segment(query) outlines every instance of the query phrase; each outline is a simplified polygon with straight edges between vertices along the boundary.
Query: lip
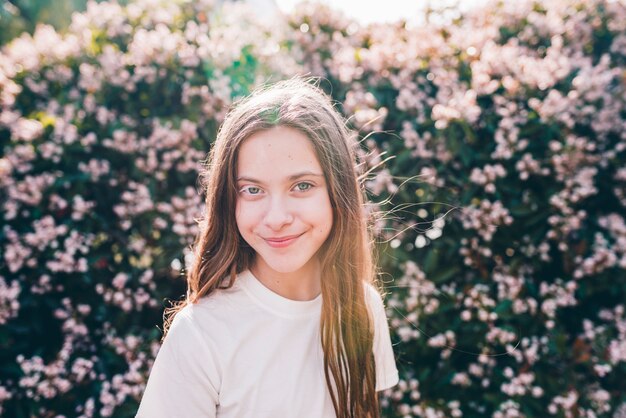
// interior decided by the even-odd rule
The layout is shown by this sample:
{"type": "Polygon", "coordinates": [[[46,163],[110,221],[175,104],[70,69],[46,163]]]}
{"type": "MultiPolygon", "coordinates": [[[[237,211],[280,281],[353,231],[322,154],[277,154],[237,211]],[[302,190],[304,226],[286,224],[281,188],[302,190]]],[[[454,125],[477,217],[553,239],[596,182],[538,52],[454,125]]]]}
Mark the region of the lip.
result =
{"type": "Polygon", "coordinates": [[[283,248],[288,246],[292,244],[298,238],[304,234],[300,234],[298,235],[294,235],[281,237],[269,238],[264,238],[264,239],[271,247],[278,248],[283,248]]]}

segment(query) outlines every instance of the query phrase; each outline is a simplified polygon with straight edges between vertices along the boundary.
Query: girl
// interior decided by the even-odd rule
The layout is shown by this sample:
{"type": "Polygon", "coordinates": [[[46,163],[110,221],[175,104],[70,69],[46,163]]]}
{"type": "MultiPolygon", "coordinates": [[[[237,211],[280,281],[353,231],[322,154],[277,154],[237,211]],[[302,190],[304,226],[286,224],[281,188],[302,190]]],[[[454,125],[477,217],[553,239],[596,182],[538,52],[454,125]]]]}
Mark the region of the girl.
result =
{"type": "Polygon", "coordinates": [[[207,211],[194,249],[195,261],[189,272],[187,299],[170,310],[170,325],[153,366],[137,416],[141,418],[167,417],[310,418],[334,417],[345,418],[379,417],[377,392],[397,384],[398,378],[383,302],[372,283],[375,272],[361,191],[354,164],[357,144],[344,126],[343,120],[322,90],[296,78],[258,91],[238,104],[226,117],[210,153],[208,166],[203,175],[207,211]]]}

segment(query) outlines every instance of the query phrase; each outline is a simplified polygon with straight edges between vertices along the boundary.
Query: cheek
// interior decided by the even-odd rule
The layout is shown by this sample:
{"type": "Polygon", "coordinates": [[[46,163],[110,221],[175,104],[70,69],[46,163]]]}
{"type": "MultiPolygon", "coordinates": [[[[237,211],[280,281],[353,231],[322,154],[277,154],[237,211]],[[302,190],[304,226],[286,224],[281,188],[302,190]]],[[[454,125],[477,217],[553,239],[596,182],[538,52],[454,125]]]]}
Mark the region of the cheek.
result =
{"type": "Polygon", "coordinates": [[[242,201],[236,205],[236,209],[235,216],[237,225],[241,233],[250,233],[257,229],[263,220],[263,207],[257,202],[250,202],[242,201]]]}
{"type": "Polygon", "coordinates": [[[246,226],[249,222],[249,217],[246,212],[245,204],[241,204],[240,202],[237,202],[235,210],[235,218],[237,226],[240,232],[245,232],[246,226]]]}
{"type": "Polygon", "coordinates": [[[326,197],[316,206],[317,210],[313,213],[316,219],[317,229],[319,234],[327,238],[331,231],[333,226],[333,219],[334,217],[332,208],[328,197],[326,197]]]}

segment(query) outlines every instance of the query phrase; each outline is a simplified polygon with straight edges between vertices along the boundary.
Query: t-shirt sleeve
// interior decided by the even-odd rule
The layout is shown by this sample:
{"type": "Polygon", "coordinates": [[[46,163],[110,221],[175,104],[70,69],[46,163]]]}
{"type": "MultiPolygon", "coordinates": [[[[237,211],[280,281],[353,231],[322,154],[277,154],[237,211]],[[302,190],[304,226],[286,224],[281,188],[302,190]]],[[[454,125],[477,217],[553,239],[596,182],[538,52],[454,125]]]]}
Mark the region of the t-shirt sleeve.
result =
{"type": "Polygon", "coordinates": [[[136,418],[166,418],[185,417],[212,418],[216,417],[216,407],[218,403],[220,372],[216,359],[194,322],[194,318],[187,306],[175,316],[168,333],[165,338],[152,367],[136,418]]]}
{"type": "Polygon", "coordinates": [[[373,349],[375,361],[376,375],[376,391],[385,390],[397,384],[399,380],[399,376],[392,347],[388,323],[383,302],[381,297],[377,290],[370,284],[365,284],[370,309],[374,322],[374,336],[373,349]]]}

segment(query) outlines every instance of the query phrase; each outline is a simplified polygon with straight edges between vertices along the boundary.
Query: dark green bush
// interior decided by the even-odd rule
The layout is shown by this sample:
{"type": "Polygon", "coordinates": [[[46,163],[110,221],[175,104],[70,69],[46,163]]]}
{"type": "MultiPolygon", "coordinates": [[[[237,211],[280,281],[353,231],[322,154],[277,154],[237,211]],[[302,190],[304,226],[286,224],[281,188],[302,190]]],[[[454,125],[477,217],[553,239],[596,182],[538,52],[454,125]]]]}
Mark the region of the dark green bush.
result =
{"type": "Polygon", "coordinates": [[[283,26],[261,24],[243,7],[231,4],[217,10],[202,2],[142,1],[122,7],[114,3],[91,4],[86,14],[76,14],[66,35],[46,27],[12,42],[0,54],[0,252],[0,410],[8,416],[134,416],[157,347],[165,301],[183,296],[185,269],[204,200],[196,185],[198,168],[230,103],[260,83],[306,73],[318,76],[363,139],[363,157],[374,170],[366,183],[375,207],[388,212],[378,225],[381,268],[402,382],[384,395],[385,416],[466,417],[609,417],[624,414],[626,359],[626,222],[626,91],[626,8],[623,3],[597,0],[491,6],[446,26],[389,24],[362,27],[326,7],[302,5],[283,26]]]}

